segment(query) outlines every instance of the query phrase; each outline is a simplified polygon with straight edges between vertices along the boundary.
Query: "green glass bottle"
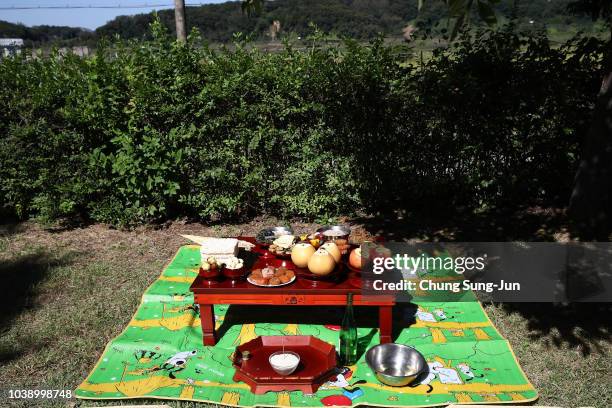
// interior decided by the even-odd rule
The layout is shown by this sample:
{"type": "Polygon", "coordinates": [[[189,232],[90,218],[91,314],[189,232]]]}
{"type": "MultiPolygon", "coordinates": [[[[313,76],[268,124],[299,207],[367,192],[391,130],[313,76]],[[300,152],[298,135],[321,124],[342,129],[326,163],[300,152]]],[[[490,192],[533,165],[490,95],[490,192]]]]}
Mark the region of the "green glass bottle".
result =
{"type": "Polygon", "coordinates": [[[345,366],[353,365],[357,362],[358,356],[357,357],[358,351],[357,347],[358,343],[357,330],[353,312],[353,294],[348,292],[347,299],[347,305],[342,322],[340,334],[340,342],[339,349],[340,363],[345,366]]]}

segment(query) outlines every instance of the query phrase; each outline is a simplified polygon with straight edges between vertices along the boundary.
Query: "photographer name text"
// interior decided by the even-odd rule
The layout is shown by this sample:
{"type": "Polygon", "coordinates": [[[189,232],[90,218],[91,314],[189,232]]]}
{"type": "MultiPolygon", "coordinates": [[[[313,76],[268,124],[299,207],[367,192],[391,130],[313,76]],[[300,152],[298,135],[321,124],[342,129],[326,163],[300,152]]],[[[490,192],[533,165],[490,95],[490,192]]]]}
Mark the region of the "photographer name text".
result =
{"type": "Polygon", "coordinates": [[[372,287],[378,291],[414,291],[418,290],[425,291],[440,291],[458,293],[462,291],[467,291],[472,290],[490,293],[494,291],[521,291],[520,283],[516,282],[507,282],[501,279],[498,283],[490,282],[473,282],[467,279],[460,281],[449,282],[445,281],[442,282],[428,279],[424,279],[417,282],[410,280],[401,280],[397,282],[385,282],[382,280],[374,280],[372,287]]]}

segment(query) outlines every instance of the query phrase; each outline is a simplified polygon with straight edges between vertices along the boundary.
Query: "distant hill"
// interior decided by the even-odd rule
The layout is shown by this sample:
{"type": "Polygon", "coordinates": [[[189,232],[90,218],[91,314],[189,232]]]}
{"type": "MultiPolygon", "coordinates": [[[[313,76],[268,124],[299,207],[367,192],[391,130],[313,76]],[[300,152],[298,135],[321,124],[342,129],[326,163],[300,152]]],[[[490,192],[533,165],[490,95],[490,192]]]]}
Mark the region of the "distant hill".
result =
{"type": "Polygon", "coordinates": [[[41,44],[54,43],[59,45],[70,44],[77,42],[83,42],[92,41],[96,36],[94,32],[86,29],[66,26],[52,26],[44,25],[28,27],[22,24],[16,24],[0,20],[0,38],[22,38],[28,46],[32,45],[36,46],[41,44]]]}
{"type": "MultiPolygon", "coordinates": [[[[188,29],[195,27],[199,29],[203,37],[213,42],[226,42],[231,40],[233,33],[238,32],[251,35],[256,39],[265,38],[273,21],[278,20],[284,33],[292,32],[302,36],[313,31],[308,25],[312,22],[324,31],[360,39],[372,38],[380,33],[389,36],[399,37],[407,24],[418,20],[431,26],[445,19],[447,11],[442,1],[426,1],[424,9],[418,13],[416,0],[274,0],[265,2],[265,9],[260,15],[248,17],[243,14],[238,1],[187,8],[187,17],[188,29]]],[[[565,25],[569,23],[588,24],[589,19],[568,15],[567,6],[572,0],[532,0],[520,2],[516,13],[521,23],[526,27],[535,28],[543,28],[546,24],[565,25]]],[[[147,27],[153,19],[152,13],[132,16],[120,16],[97,29],[95,34],[108,36],[118,34],[124,38],[139,38],[148,35],[147,27]]],[[[501,0],[497,8],[499,16],[503,18],[512,15],[515,0],[501,0]]],[[[170,31],[174,32],[174,10],[165,10],[158,13],[160,18],[170,31]]]]}
{"type": "MultiPolygon", "coordinates": [[[[291,32],[301,36],[311,32],[310,23],[314,23],[324,31],[360,39],[369,39],[381,33],[387,36],[398,37],[402,35],[402,30],[408,23],[421,24],[436,29],[436,24],[445,20],[446,8],[442,1],[425,1],[425,8],[418,13],[416,0],[270,0],[265,3],[265,9],[260,15],[248,17],[241,12],[240,2],[236,1],[187,8],[188,30],[196,26],[204,38],[212,42],[230,42],[234,33],[239,32],[250,35],[255,39],[266,39],[272,22],[278,20],[281,25],[281,35],[291,32]]],[[[128,16],[119,16],[92,32],[80,28],[44,26],[26,27],[22,25],[0,22],[0,37],[18,37],[38,44],[47,42],[75,44],[80,43],[91,43],[100,37],[145,38],[149,36],[149,25],[154,19],[153,13],[128,16]]],[[[572,31],[589,29],[590,22],[587,17],[569,16],[566,5],[573,0],[539,0],[521,1],[517,10],[513,9],[515,0],[501,0],[497,7],[498,17],[507,18],[515,11],[520,25],[526,28],[540,29],[553,27],[553,31],[565,30],[572,25],[572,31]]],[[[174,32],[174,10],[162,10],[158,14],[162,22],[170,31],[174,32]]]]}

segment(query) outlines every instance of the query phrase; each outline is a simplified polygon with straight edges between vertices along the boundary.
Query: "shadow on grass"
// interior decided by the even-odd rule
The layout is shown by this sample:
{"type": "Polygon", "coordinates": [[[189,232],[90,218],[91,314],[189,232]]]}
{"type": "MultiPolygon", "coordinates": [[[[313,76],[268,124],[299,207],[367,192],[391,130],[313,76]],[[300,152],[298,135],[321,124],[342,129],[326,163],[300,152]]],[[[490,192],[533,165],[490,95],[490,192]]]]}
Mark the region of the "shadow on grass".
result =
{"type": "Polygon", "coordinates": [[[584,357],[594,352],[606,353],[597,343],[601,341],[612,342],[612,304],[606,303],[574,303],[566,305],[547,303],[506,303],[501,306],[508,314],[518,313],[528,321],[529,338],[543,342],[546,346],[558,348],[564,347],[577,348],[584,357]]]}
{"type": "MultiPolygon", "coordinates": [[[[72,257],[71,255],[57,256],[43,250],[38,250],[31,253],[20,255],[0,263],[0,280],[2,281],[4,290],[0,299],[0,332],[4,333],[10,328],[13,321],[25,311],[39,307],[37,286],[39,282],[43,281],[52,269],[69,264],[72,257]]],[[[0,364],[18,357],[25,345],[8,345],[4,342],[0,348],[0,364]]]]}
{"type": "Polygon", "coordinates": [[[24,223],[8,219],[4,219],[2,224],[0,224],[0,238],[7,239],[14,235],[22,232],[26,230],[26,227],[24,223]]]}
{"type": "MultiPolygon", "coordinates": [[[[298,306],[277,307],[273,306],[253,306],[233,305],[228,308],[222,324],[217,331],[218,338],[222,338],[233,325],[244,324],[271,323],[287,324],[320,325],[325,327],[320,330],[338,331],[341,325],[344,311],[344,307],[298,306]]],[[[355,307],[355,318],[357,327],[374,329],[358,340],[362,343],[370,340],[378,331],[378,307],[355,307]]],[[[393,317],[393,338],[397,338],[402,329],[415,322],[406,319],[407,315],[413,316],[416,308],[413,304],[399,304],[394,308],[393,317]]],[[[293,334],[287,328],[278,330],[270,335],[293,334]]],[[[362,351],[365,345],[361,343],[362,351]]]]}
{"type": "Polygon", "coordinates": [[[401,241],[411,239],[420,239],[432,241],[477,242],[523,240],[528,241],[555,241],[559,233],[567,233],[569,221],[563,209],[531,207],[514,210],[500,210],[477,214],[470,212],[445,211],[410,213],[401,215],[368,217],[350,219],[351,222],[363,225],[364,229],[373,235],[383,235],[387,241],[401,241]]]}
{"type": "MultiPolygon", "coordinates": [[[[563,209],[533,207],[518,210],[494,211],[484,214],[462,213],[443,213],[407,214],[402,217],[385,218],[377,217],[351,220],[352,222],[362,224],[365,230],[372,235],[381,235],[388,241],[403,241],[411,239],[421,239],[427,241],[482,242],[525,241],[555,241],[561,238],[574,238],[568,219],[563,209]]],[[[563,347],[578,348],[584,357],[595,352],[604,352],[597,342],[604,341],[611,342],[612,320],[612,304],[600,303],[574,303],[567,305],[548,303],[506,303],[501,306],[507,314],[518,313],[527,320],[531,339],[541,341],[551,347],[563,347]]]]}

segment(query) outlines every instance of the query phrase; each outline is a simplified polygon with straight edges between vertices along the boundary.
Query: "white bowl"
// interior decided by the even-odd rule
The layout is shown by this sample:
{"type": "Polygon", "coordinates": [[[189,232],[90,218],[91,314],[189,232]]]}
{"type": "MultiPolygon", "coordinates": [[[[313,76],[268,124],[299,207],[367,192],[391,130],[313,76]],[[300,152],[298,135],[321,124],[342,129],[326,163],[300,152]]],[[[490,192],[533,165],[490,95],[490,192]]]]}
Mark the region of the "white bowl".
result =
{"type": "Polygon", "coordinates": [[[271,354],[269,358],[269,362],[272,367],[274,371],[281,375],[289,375],[293,373],[296,369],[300,361],[300,357],[297,353],[289,351],[278,351],[271,354]],[[288,357],[283,360],[282,355],[288,355],[288,357]],[[278,358],[274,358],[275,356],[279,356],[278,358]]]}

